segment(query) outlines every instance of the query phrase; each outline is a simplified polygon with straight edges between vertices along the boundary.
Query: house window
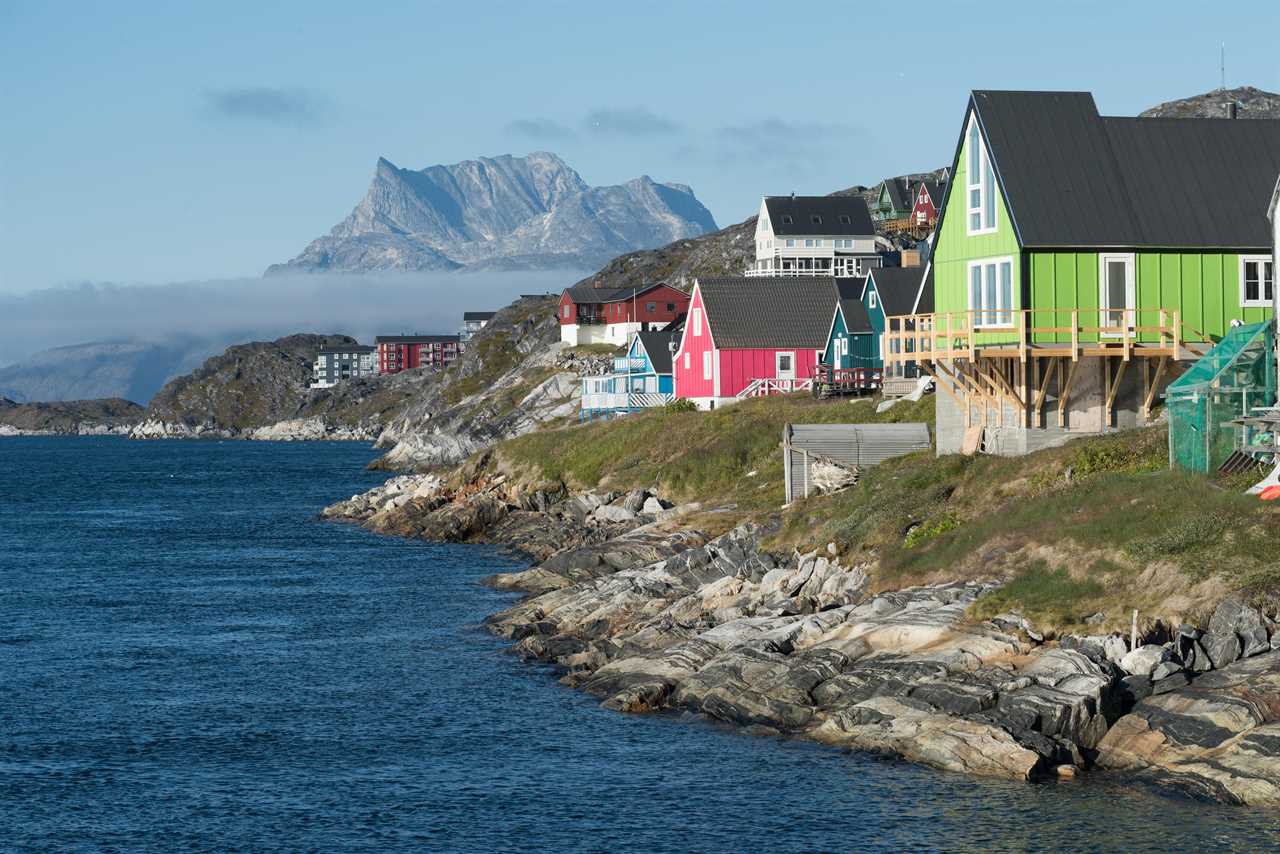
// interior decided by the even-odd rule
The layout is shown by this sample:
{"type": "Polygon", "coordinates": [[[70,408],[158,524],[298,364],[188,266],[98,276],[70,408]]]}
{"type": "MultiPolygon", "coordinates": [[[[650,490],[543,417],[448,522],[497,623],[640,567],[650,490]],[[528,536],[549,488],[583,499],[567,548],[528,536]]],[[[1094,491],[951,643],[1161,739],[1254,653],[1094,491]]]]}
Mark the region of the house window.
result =
{"type": "Polygon", "coordinates": [[[840,215],[839,219],[842,224],[847,225],[851,225],[851,219],[849,215],[845,214],[846,215],[840,215]]]}
{"type": "Polygon", "coordinates": [[[690,313],[690,323],[692,328],[692,332],[695,337],[700,337],[702,325],[701,322],[701,309],[695,308],[690,313]]]}
{"type": "Polygon", "coordinates": [[[1274,281],[1273,260],[1266,256],[1241,256],[1240,263],[1241,297],[1240,302],[1241,307],[1271,307],[1273,303],[1274,281]]]}
{"type": "Polygon", "coordinates": [[[971,116],[968,133],[967,177],[966,175],[968,208],[967,232],[971,235],[996,231],[995,212],[995,197],[992,171],[989,159],[983,146],[981,134],[975,118],[971,116]]]}
{"type": "Polygon", "coordinates": [[[793,224],[793,218],[789,215],[785,215],[781,218],[784,225],[789,225],[793,224]]]}
{"type": "Polygon", "coordinates": [[[871,309],[877,309],[877,292],[871,289],[868,293],[868,307],[871,309]]]}
{"type": "Polygon", "coordinates": [[[690,370],[691,366],[691,356],[687,351],[684,355],[684,370],[690,370]]]}
{"type": "Polygon", "coordinates": [[[814,247],[814,239],[805,239],[805,247],[810,248],[814,247]]]}
{"type": "Polygon", "coordinates": [[[669,312],[675,312],[675,304],[669,301],[666,305],[666,310],[669,312]]]}
{"type": "Polygon", "coordinates": [[[822,221],[820,215],[811,215],[811,223],[814,225],[821,225],[822,221]]]}
{"type": "Polygon", "coordinates": [[[796,244],[795,239],[786,239],[785,244],[787,248],[794,248],[796,244]]]}
{"type": "Polygon", "coordinates": [[[703,354],[703,380],[712,380],[712,351],[705,351],[703,354]]]}
{"type": "Polygon", "coordinates": [[[571,306],[567,304],[563,308],[563,317],[567,319],[570,317],[571,306]]]}
{"type": "Polygon", "coordinates": [[[973,327],[1012,327],[1012,258],[997,258],[970,262],[968,266],[969,278],[969,305],[974,314],[973,327]]]}
{"type": "Polygon", "coordinates": [[[646,313],[655,313],[657,309],[657,305],[656,302],[646,302],[646,313]]]}

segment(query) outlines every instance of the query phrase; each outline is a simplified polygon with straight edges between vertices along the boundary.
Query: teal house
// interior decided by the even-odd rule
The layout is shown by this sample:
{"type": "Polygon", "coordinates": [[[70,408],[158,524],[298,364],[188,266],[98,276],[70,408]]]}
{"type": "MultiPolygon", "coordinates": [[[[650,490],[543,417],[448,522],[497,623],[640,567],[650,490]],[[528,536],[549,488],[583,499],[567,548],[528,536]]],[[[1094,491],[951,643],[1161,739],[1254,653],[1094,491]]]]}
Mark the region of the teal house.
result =
{"type": "Polygon", "coordinates": [[[862,298],[868,277],[836,279],[838,298],[834,311],[823,364],[838,370],[865,369],[878,371],[883,366],[873,340],[872,329],[862,298]]]}
{"type": "MultiPolygon", "coordinates": [[[[925,267],[892,267],[875,269],[868,275],[861,297],[871,330],[869,345],[874,356],[876,368],[884,368],[886,318],[932,313],[933,306],[932,265],[925,267]]],[[[918,367],[913,360],[902,365],[901,376],[918,377],[918,367]]],[[[900,345],[895,341],[895,349],[900,345]]]]}

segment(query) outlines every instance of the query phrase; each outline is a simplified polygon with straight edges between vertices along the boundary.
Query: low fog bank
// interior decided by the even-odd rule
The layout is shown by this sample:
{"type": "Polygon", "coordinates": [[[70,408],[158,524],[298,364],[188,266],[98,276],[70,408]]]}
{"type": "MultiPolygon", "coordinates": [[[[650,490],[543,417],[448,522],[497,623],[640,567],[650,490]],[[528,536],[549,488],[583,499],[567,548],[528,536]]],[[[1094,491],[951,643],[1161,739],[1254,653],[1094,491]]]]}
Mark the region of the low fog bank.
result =
{"type": "Polygon", "coordinates": [[[522,294],[558,292],[586,274],[573,271],[351,275],[338,274],[281,276],[154,285],[87,284],[0,296],[0,367],[0,395],[26,400],[56,400],[120,395],[144,404],[162,384],[237,342],[272,339],[298,332],[348,334],[367,344],[378,334],[457,332],[464,310],[498,310],[522,294]]]}

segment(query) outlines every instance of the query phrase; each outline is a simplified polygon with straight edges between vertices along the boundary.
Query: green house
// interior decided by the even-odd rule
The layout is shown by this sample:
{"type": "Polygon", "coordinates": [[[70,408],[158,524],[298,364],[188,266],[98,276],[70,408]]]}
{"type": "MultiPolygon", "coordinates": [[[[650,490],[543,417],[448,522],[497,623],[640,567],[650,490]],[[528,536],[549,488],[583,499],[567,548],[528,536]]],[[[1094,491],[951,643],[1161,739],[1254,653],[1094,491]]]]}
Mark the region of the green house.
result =
{"type": "Polygon", "coordinates": [[[905,218],[910,214],[914,205],[914,193],[904,178],[888,178],[881,182],[876,202],[872,209],[873,220],[880,222],[905,218]]]}
{"type": "Polygon", "coordinates": [[[823,364],[839,370],[865,369],[879,371],[882,367],[877,343],[862,299],[868,277],[838,278],[836,284],[838,299],[834,311],[826,349],[823,359],[823,364]]]}
{"type": "Polygon", "coordinates": [[[1143,423],[1168,382],[1237,323],[1269,319],[1274,279],[1267,205],[1280,170],[1280,120],[1106,117],[1100,115],[1089,92],[974,91],[965,110],[932,256],[935,311],[888,319],[886,354],[889,364],[915,358],[938,380],[938,452],[983,449],[997,453],[1019,453],[1074,437],[1143,423]]]}

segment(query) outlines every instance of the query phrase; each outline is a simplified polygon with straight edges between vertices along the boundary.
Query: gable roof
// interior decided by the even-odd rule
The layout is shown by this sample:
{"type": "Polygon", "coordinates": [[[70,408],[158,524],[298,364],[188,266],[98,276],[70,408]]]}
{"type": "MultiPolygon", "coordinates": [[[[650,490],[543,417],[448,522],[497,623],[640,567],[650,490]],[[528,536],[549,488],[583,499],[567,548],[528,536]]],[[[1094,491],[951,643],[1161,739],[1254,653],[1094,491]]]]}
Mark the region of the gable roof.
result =
{"type": "Polygon", "coordinates": [[[487,321],[492,319],[496,313],[495,311],[464,311],[463,318],[464,321],[487,321]]]}
{"type": "Polygon", "coordinates": [[[916,298],[920,290],[922,280],[926,272],[922,267],[886,267],[873,269],[870,275],[880,299],[883,313],[887,316],[900,316],[914,313],[916,298]]]}
{"type": "Polygon", "coordinates": [[[986,139],[998,180],[1022,245],[1029,248],[1109,247],[1259,249],[1271,245],[1264,211],[1280,165],[1280,119],[1137,118],[1100,116],[1090,92],[973,91],[970,106],[986,139]]]}
{"type": "Polygon", "coordinates": [[[916,195],[918,200],[919,188],[923,187],[927,192],[931,203],[937,208],[941,207],[942,196],[939,182],[928,180],[924,180],[917,187],[916,195]]]}
{"type": "Polygon", "coordinates": [[[861,298],[867,277],[840,278],[835,281],[839,301],[837,307],[844,319],[846,330],[850,334],[868,333],[873,331],[868,314],[861,298]]]}
{"type": "Polygon", "coordinates": [[[655,289],[661,287],[666,286],[666,282],[657,282],[635,287],[603,288],[593,287],[589,281],[575,285],[565,290],[571,301],[577,304],[589,304],[612,303],[630,300],[634,295],[637,299],[655,289]]]}
{"type": "Polygon", "coordinates": [[[637,333],[640,345],[645,351],[656,374],[669,374],[673,373],[672,354],[669,345],[673,340],[678,344],[680,340],[680,332],[666,332],[653,331],[637,333]]]}
{"type": "Polygon", "coordinates": [[[889,178],[882,181],[882,191],[887,194],[895,210],[909,210],[913,205],[914,199],[908,200],[909,196],[907,184],[898,178],[889,178]]]}
{"type": "Polygon", "coordinates": [[[770,224],[775,235],[802,235],[871,236],[876,233],[865,200],[859,196],[766,196],[764,200],[770,224]]]}
{"type": "Polygon", "coordinates": [[[928,262],[926,269],[912,314],[934,314],[934,293],[935,289],[932,262],[928,262]]]}
{"type": "Polygon", "coordinates": [[[828,277],[796,278],[737,277],[699,279],[698,286],[712,336],[717,348],[825,348],[837,296],[834,279],[828,277]]]}

